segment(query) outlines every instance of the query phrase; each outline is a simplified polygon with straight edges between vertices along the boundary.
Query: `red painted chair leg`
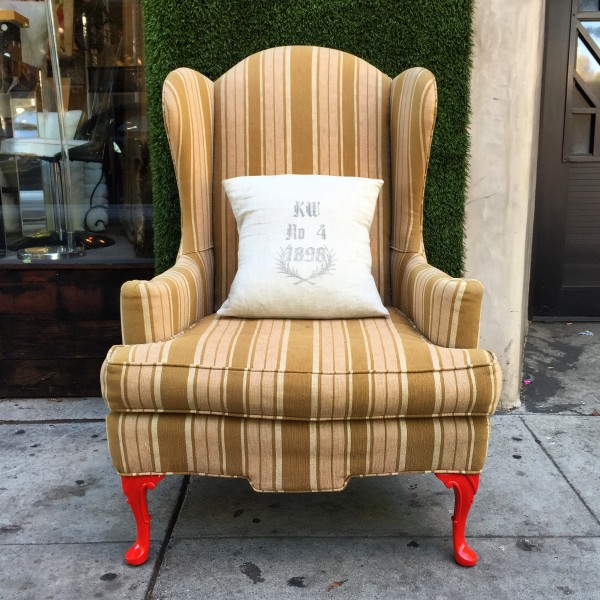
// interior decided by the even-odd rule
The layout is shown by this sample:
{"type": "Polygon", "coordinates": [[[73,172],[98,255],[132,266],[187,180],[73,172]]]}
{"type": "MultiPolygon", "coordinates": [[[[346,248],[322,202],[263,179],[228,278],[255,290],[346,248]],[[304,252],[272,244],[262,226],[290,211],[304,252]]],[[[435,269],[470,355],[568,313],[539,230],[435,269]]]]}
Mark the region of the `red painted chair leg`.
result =
{"type": "Polygon", "coordinates": [[[158,483],[165,477],[161,476],[149,475],[151,476],[121,476],[123,490],[134,515],[136,523],[137,533],[136,541],[125,554],[125,559],[128,564],[135,565],[141,565],[147,560],[149,552],[150,540],[150,524],[151,518],[148,511],[146,494],[148,489],[154,489],[158,483]]]}
{"type": "Polygon", "coordinates": [[[436,477],[439,479],[449,488],[454,487],[455,499],[454,513],[452,517],[454,556],[457,563],[463,566],[474,566],[477,562],[478,556],[467,543],[465,537],[465,533],[467,517],[479,484],[479,474],[449,474],[435,473],[436,477]]]}

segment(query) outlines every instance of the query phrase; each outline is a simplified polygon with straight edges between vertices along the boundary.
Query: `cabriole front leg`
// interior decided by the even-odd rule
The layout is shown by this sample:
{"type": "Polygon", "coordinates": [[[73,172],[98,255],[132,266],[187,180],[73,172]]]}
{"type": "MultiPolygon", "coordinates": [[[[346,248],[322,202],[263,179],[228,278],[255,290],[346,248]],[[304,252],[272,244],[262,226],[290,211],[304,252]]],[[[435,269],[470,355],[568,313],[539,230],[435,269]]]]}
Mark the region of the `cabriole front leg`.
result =
{"type": "Polygon", "coordinates": [[[152,475],[148,476],[121,476],[123,490],[134,515],[137,531],[136,541],[125,554],[125,559],[128,564],[135,565],[143,564],[148,558],[150,542],[150,525],[151,517],[148,511],[147,500],[147,489],[153,490],[164,477],[159,475],[152,475]]]}
{"type": "Polygon", "coordinates": [[[436,477],[442,481],[449,488],[454,487],[455,497],[454,513],[452,517],[454,556],[457,563],[463,566],[474,566],[477,562],[478,556],[467,543],[465,537],[466,523],[470,508],[479,485],[479,474],[449,474],[435,473],[436,477]]]}

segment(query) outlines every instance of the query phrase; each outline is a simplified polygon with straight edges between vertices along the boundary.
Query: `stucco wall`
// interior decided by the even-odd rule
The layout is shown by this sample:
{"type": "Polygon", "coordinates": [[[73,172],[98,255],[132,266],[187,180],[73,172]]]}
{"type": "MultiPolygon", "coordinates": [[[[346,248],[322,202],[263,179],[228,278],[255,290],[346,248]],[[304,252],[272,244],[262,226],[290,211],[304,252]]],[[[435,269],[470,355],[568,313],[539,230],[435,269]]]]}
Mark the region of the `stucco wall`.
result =
{"type": "Polygon", "coordinates": [[[485,288],[480,345],[495,352],[499,357],[503,368],[504,382],[501,406],[507,408],[519,405],[522,353],[527,324],[527,307],[530,270],[532,228],[537,152],[540,96],[543,50],[544,0],[479,0],[476,4],[474,19],[475,36],[471,93],[472,110],[470,176],[466,215],[466,275],[480,279],[485,288]]]}

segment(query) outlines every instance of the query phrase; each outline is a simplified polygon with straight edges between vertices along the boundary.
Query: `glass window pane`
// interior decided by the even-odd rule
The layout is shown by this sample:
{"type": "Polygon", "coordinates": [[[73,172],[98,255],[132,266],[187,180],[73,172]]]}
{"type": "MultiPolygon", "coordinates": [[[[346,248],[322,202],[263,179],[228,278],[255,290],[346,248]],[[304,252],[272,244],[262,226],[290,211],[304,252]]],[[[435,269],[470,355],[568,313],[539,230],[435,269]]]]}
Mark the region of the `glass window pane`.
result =
{"type": "Polygon", "coordinates": [[[598,0],[579,0],[579,12],[594,11],[599,11],[599,4],[598,0]]]}
{"type": "Polygon", "coordinates": [[[577,47],[576,72],[577,72],[597,98],[600,98],[600,64],[597,59],[590,51],[588,47],[579,36],[577,47]]]}
{"type": "Polygon", "coordinates": [[[82,230],[107,236],[115,245],[96,254],[105,256],[109,262],[114,258],[148,258],[153,255],[151,182],[147,141],[146,96],[143,62],[143,42],[140,0],[122,0],[118,2],[75,2],[71,29],[66,22],[62,42],[67,50],[61,58],[62,75],[70,81],[71,107],[83,110],[84,120],[76,136],[89,142],[71,155],[72,170],[82,180],[79,207],[80,226],[82,230]]]}
{"type": "Polygon", "coordinates": [[[573,114],[571,118],[571,155],[588,155],[592,154],[593,142],[593,116],[588,114],[573,114]]]}
{"type": "MultiPolygon", "coordinates": [[[[29,246],[52,242],[58,244],[60,232],[64,235],[64,213],[59,214],[56,173],[57,157],[61,152],[61,141],[59,133],[59,107],[49,49],[49,41],[45,2],[11,1],[10,11],[2,11],[6,20],[0,21],[0,207],[2,213],[0,234],[3,238],[0,247],[8,246],[7,258],[15,259],[17,250],[27,241],[29,246]],[[53,239],[48,237],[52,231],[53,239]]],[[[74,118],[76,124],[81,113],[74,118]]]]}
{"type": "Polygon", "coordinates": [[[34,234],[46,232],[50,238],[36,238],[36,245],[49,244],[66,213],[77,240],[87,246],[87,254],[79,261],[106,263],[140,261],[153,262],[151,179],[147,138],[146,96],[143,60],[142,18],[139,0],[120,0],[116,2],[73,1],[68,2],[12,0],[11,7],[29,23],[0,23],[0,208],[8,242],[7,260],[16,260],[17,245],[34,234]],[[54,157],[60,150],[59,114],[64,116],[64,132],[69,148],[69,161],[61,162],[63,173],[68,170],[63,198],[67,198],[68,206],[62,213],[56,208],[57,189],[62,190],[54,157]],[[46,4],[53,6],[60,75],[60,86],[53,76],[46,12],[46,4]],[[62,91],[64,111],[56,97],[55,88],[62,91]],[[41,156],[38,146],[43,146],[46,152],[41,156]]]}
{"type": "Polygon", "coordinates": [[[600,21],[582,20],[579,22],[582,24],[586,31],[598,46],[600,47],[600,21]]]}

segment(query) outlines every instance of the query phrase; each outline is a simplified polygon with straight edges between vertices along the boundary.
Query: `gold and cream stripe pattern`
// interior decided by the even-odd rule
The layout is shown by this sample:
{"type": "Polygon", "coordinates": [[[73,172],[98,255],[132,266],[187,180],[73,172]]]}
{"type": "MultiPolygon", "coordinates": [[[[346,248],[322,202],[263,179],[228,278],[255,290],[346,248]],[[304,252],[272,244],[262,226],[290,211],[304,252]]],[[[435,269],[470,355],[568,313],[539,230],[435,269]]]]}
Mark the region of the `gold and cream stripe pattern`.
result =
{"type": "Polygon", "coordinates": [[[299,320],[249,320],[209,316],[168,342],[113,347],[105,366],[103,383],[105,400],[111,410],[131,412],[159,411],[273,419],[290,419],[314,421],[383,418],[403,416],[457,416],[491,414],[498,400],[499,372],[494,356],[485,350],[450,349],[434,345],[422,337],[399,311],[390,308],[390,318],[313,321],[299,320]]]}
{"type": "Polygon", "coordinates": [[[128,281],[121,288],[121,317],[123,342],[128,344],[154,342],[168,339],[178,334],[212,311],[213,286],[212,286],[214,267],[212,250],[179,256],[175,266],[150,281],[128,281]]]}
{"type": "Polygon", "coordinates": [[[255,489],[267,491],[341,490],[352,476],[434,471],[478,474],[486,459],[490,417],[499,401],[501,373],[494,355],[478,348],[482,287],[478,281],[452,278],[427,264],[422,241],[423,197],[437,101],[434,75],[422,68],[410,69],[393,80],[362,60],[337,50],[309,47],[284,47],[262,51],[239,63],[214,83],[189,68],[178,69],[167,76],[163,97],[165,122],[180,193],[183,235],[176,265],[151,281],[132,281],[123,286],[121,299],[123,344],[110,350],[101,372],[103,396],[112,413],[106,418],[111,459],[120,474],[192,473],[249,478],[255,489]],[[392,303],[389,319],[320,320],[216,319],[214,312],[226,297],[236,269],[237,227],[220,182],[226,178],[242,175],[270,175],[282,173],[348,175],[385,179],[370,235],[374,278],[383,299],[392,303]]]}
{"type": "Polygon", "coordinates": [[[483,292],[483,286],[479,281],[471,279],[453,278],[426,263],[425,257],[419,253],[404,253],[393,251],[391,259],[392,269],[392,296],[396,305],[433,344],[450,348],[474,348],[478,346],[479,338],[479,325],[483,292]]]}
{"type": "Polygon", "coordinates": [[[205,475],[246,477],[257,491],[277,492],[334,491],[343,489],[352,476],[397,474],[403,472],[452,472],[479,473],[486,460],[489,417],[450,417],[427,419],[406,418],[331,422],[278,421],[199,415],[112,413],[107,416],[108,440],[112,460],[119,474],[187,473],[205,475]]]}
{"type": "Polygon", "coordinates": [[[181,254],[206,251],[212,249],[212,194],[213,172],[213,125],[214,121],[213,92],[214,84],[207,78],[191,69],[181,68],[169,74],[163,87],[163,109],[165,124],[180,194],[182,231],[181,254]]]}
{"type": "MultiPolygon", "coordinates": [[[[215,311],[225,299],[236,271],[237,243],[236,223],[221,184],[223,179],[242,175],[315,174],[372,177],[389,181],[389,104],[391,80],[373,66],[349,54],[324,48],[306,47],[281,47],[260,52],[244,60],[222,76],[215,84],[214,206],[215,286],[215,311]]],[[[389,188],[386,182],[380,196],[371,232],[374,277],[383,299],[389,292],[389,188]]]]}
{"type": "Polygon", "coordinates": [[[393,220],[391,245],[393,249],[404,252],[422,252],[423,202],[426,176],[437,106],[437,95],[435,79],[432,73],[423,68],[411,68],[394,79],[391,85],[391,117],[390,122],[391,142],[391,163],[393,220]]]}
{"type": "Polygon", "coordinates": [[[454,348],[474,348],[478,346],[480,317],[483,288],[479,281],[452,278],[427,264],[423,246],[423,204],[426,176],[437,106],[436,84],[433,74],[424,69],[413,68],[406,71],[393,80],[391,88],[391,152],[393,188],[393,219],[391,251],[392,302],[414,322],[422,333],[434,344],[454,348]]]}

